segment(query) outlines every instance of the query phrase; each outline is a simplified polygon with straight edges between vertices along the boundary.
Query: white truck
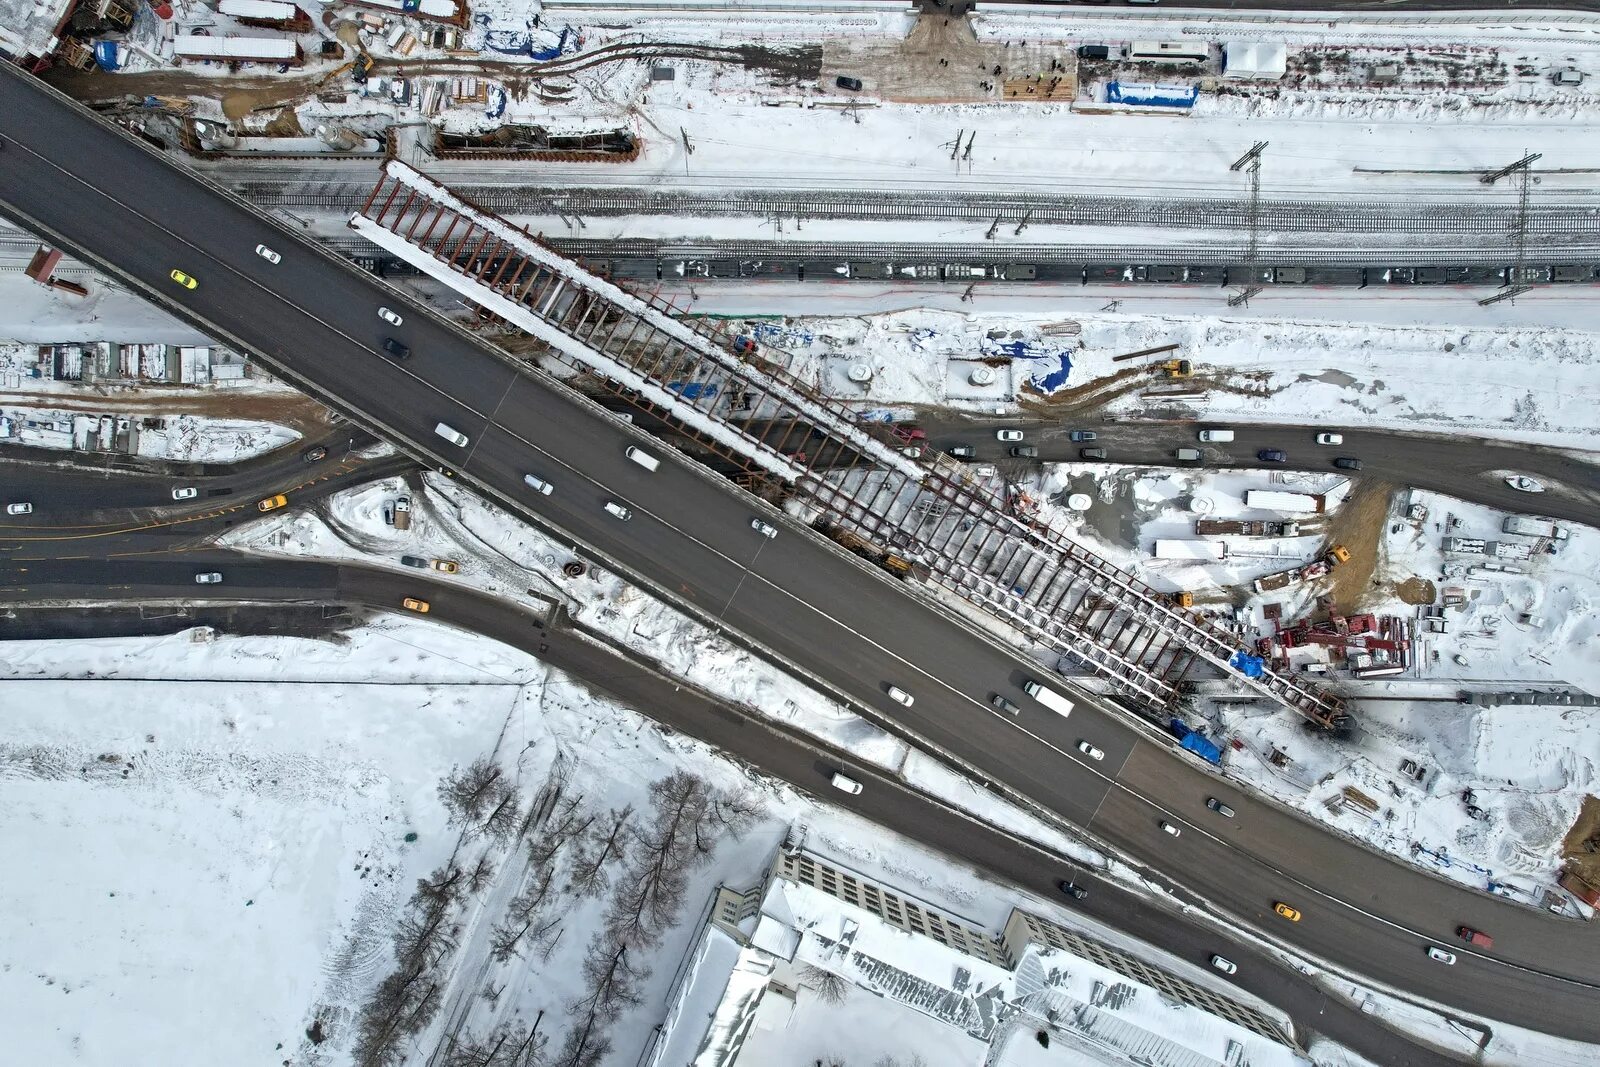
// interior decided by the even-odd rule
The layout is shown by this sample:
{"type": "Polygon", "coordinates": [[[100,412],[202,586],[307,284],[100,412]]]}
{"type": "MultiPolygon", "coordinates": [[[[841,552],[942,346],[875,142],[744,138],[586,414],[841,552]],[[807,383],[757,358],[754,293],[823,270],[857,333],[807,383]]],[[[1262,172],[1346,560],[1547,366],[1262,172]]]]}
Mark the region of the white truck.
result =
{"type": "Polygon", "coordinates": [[[1029,679],[1024,681],[1022,688],[1030,696],[1046,707],[1065,717],[1069,716],[1074,706],[1073,702],[1046,687],[1037,681],[1029,679]]]}
{"type": "Polygon", "coordinates": [[[1154,541],[1154,558],[1162,560],[1189,560],[1218,561],[1227,558],[1227,546],[1225,542],[1159,538],[1154,541]]]}
{"type": "Polygon", "coordinates": [[[1566,540],[1570,532],[1550,519],[1520,515],[1513,515],[1503,519],[1502,532],[1558,540],[1566,540]]]}

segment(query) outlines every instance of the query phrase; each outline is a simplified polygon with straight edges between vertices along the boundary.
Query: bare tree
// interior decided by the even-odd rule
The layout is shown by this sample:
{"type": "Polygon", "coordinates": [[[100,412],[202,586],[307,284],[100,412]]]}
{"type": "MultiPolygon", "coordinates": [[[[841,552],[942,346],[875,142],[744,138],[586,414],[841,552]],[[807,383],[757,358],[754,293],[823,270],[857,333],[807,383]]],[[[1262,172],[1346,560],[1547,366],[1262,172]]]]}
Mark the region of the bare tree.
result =
{"type": "Polygon", "coordinates": [[[557,855],[573,837],[584,832],[593,817],[578,817],[577,810],[582,797],[571,797],[551,817],[548,828],[535,839],[528,842],[528,854],[532,865],[539,868],[550,866],[557,855]]]}
{"type": "Polygon", "coordinates": [[[479,822],[484,814],[498,803],[503,794],[503,771],[487,757],[481,757],[465,769],[455,768],[438,787],[441,800],[450,813],[452,825],[471,825],[479,822]]]}
{"type": "Polygon", "coordinates": [[[637,968],[629,961],[627,944],[610,940],[603,931],[593,939],[583,965],[583,974],[588,986],[588,995],[571,1005],[574,1011],[585,1011],[606,1019],[614,1018],[622,1009],[640,1003],[639,983],[650,974],[648,968],[637,968]]]}
{"type": "Polygon", "coordinates": [[[821,1001],[834,1005],[841,1004],[846,999],[850,986],[848,979],[832,970],[808,963],[800,969],[799,978],[800,984],[812,990],[821,1001]]]}
{"type": "Polygon", "coordinates": [[[462,874],[458,868],[447,865],[437,869],[426,878],[418,880],[417,894],[443,905],[447,905],[454,902],[462,874]]]}
{"type": "Polygon", "coordinates": [[[521,823],[520,805],[521,801],[521,793],[517,786],[506,784],[497,802],[483,817],[477,827],[478,832],[497,841],[505,841],[516,834],[521,823]]]}
{"type": "Polygon", "coordinates": [[[533,1027],[519,1027],[512,1023],[504,1023],[482,1040],[465,1042],[454,1049],[445,1062],[447,1067],[541,1067],[548,1036],[540,1033],[537,1022],[533,1027]]]}
{"type": "Polygon", "coordinates": [[[622,857],[626,838],[626,829],[633,809],[631,805],[622,809],[612,809],[606,822],[591,826],[575,847],[568,887],[583,896],[598,896],[608,887],[609,877],[605,869],[609,863],[622,857]]]}
{"type": "Polygon", "coordinates": [[[591,1013],[569,1032],[561,1050],[555,1060],[556,1067],[597,1067],[610,1050],[612,1044],[603,1032],[602,1021],[597,1016],[591,1013]]]}
{"type": "Polygon", "coordinates": [[[467,875],[467,887],[470,893],[480,893],[490,885],[496,872],[496,867],[487,850],[478,859],[471,870],[467,875]]]}

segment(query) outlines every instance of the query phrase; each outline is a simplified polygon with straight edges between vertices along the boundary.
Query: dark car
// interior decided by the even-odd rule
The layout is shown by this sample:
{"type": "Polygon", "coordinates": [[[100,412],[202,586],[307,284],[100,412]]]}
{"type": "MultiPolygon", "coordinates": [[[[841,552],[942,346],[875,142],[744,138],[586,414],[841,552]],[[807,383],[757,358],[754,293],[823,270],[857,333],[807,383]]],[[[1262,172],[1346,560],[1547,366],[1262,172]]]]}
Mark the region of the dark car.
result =
{"type": "Polygon", "coordinates": [[[1074,443],[1080,443],[1093,441],[1097,439],[1097,435],[1095,431],[1074,430],[1069,435],[1069,439],[1074,443]]]}
{"type": "Polygon", "coordinates": [[[1002,695],[998,694],[993,694],[990,699],[990,703],[996,708],[1014,716],[1020,715],[1020,707],[1013,702],[1002,695]]]}
{"type": "Polygon", "coordinates": [[[1206,807],[1220,815],[1230,818],[1234,817],[1235,811],[1230,806],[1213,797],[1206,800],[1206,807]]]}
{"type": "Polygon", "coordinates": [[[1108,455],[1106,449],[1097,447],[1080,449],[1080,459],[1085,461],[1090,460],[1106,460],[1108,455]]]}
{"type": "Polygon", "coordinates": [[[1109,60],[1111,53],[1110,47],[1103,45],[1080,45],[1077,49],[1077,55],[1080,59],[1097,60],[1109,60]]]}
{"type": "Polygon", "coordinates": [[[1009,455],[1015,458],[1038,458],[1038,450],[1035,446],[1027,445],[1012,446],[1009,450],[1009,455]]]}
{"type": "Polygon", "coordinates": [[[970,459],[975,458],[976,454],[974,446],[969,445],[956,445],[945,449],[946,453],[952,457],[960,459],[970,459]]]}
{"type": "Polygon", "coordinates": [[[1263,449],[1257,452],[1258,460],[1265,462],[1283,463],[1287,461],[1287,456],[1285,451],[1277,449],[1263,449]]]}
{"type": "Polygon", "coordinates": [[[316,446],[306,450],[302,453],[302,457],[305,462],[311,463],[318,462],[326,458],[328,454],[328,449],[323,446],[316,446]]]}
{"type": "Polygon", "coordinates": [[[401,555],[400,562],[404,565],[421,569],[428,569],[431,565],[429,560],[425,558],[411,555],[401,555]]]}
{"type": "Polygon", "coordinates": [[[1077,900],[1081,900],[1087,898],[1088,892],[1085,888],[1078,886],[1073,882],[1069,881],[1060,881],[1059,888],[1061,892],[1077,900]]]}
{"type": "Polygon", "coordinates": [[[409,347],[392,338],[385,338],[382,344],[382,350],[390,357],[397,361],[406,359],[410,353],[409,347]]]}
{"type": "Polygon", "coordinates": [[[863,82],[857,78],[846,76],[836,77],[835,83],[838,88],[853,91],[861,91],[863,88],[863,82]]]}
{"type": "Polygon", "coordinates": [[[1337,468],[1346,470],[1359,471],[1363,468],[1360,459],[1349,457],[1338,457],[1333,460],[1333,465],[1337,468]]]}

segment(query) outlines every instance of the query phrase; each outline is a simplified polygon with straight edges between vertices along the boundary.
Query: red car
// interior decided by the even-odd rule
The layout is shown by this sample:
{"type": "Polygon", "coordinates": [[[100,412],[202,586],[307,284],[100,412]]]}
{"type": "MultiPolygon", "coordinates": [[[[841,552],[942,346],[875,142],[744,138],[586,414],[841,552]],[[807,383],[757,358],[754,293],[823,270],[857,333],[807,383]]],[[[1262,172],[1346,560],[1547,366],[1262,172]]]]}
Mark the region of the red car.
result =
{"type": "Polygon", "coordinates": [[[1486,949],[1492,948],[1493,940],[1489,935],[1466,926],[1459,926],[1456,934],[1462,939],[1475,947],[1486,949]]]}

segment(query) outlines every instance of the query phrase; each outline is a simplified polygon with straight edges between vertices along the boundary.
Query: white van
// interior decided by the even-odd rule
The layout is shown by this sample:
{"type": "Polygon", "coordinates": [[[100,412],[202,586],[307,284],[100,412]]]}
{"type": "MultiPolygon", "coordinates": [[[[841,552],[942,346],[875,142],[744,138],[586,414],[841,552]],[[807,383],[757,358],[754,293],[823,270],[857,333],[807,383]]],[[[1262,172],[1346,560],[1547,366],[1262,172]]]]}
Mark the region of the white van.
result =
{"type": "Polygon", "coordinates": [[[531,474],[524,475],[524,481],[530,488],[543,495],[549,495],[553,492],[553,487],[550,483],[531,474]]]}
{"type": "Polygon", "coordinates": [[[863,788],[861,783],[841,773],[835,772],[831,778],[831,784],[836,788],[853,795],[861,794],[863,788]]]}
{"type": "Polygon", "coordinates": [[[466,447],[470,441],[467,436],[445,423],[441,422],[435,428],[435,433],[458,447],[466,447]]]}
{"type": "Polygon", "coordinates": [[[625,451],[626,456],[631,460],[650,472],[654,472],[658,469],[660,462],[658,458],[634,446],[628,446],[625,451]]]}
{"type": "Polygon", "coordinates": [[[1233,442],[1236,433],[1230,429],[1201,430],[1198,434],[1198,441],[1205,443],[1218,443],[1233,442]]]}

